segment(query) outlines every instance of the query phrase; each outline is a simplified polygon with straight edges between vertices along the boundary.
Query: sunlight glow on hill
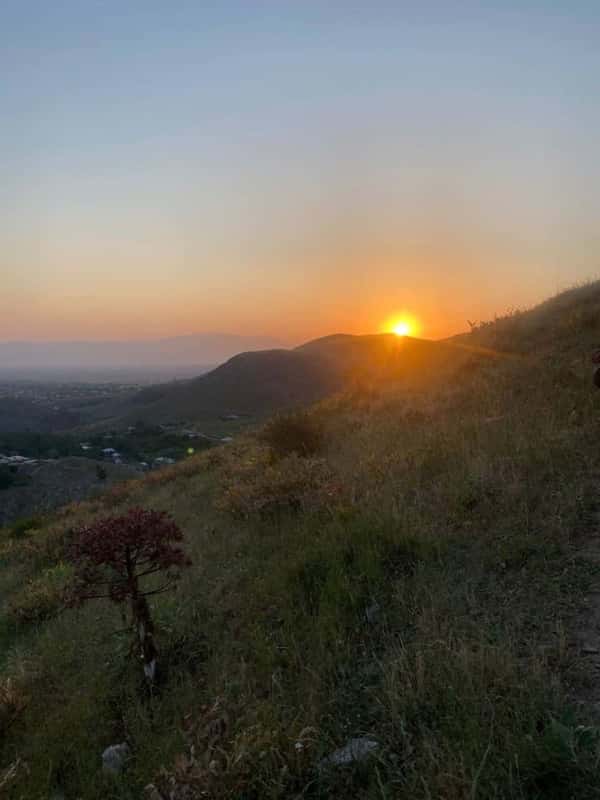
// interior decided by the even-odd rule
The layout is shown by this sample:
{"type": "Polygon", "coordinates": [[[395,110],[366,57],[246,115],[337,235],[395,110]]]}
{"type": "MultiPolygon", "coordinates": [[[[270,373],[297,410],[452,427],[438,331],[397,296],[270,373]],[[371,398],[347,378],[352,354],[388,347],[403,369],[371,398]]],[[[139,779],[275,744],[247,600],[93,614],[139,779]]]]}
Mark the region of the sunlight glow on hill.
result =
{"type": "Polygon", "coordinates": [[[381,329],[387,333],[392,333],[399,337],[414,336],[418,335],[420,328],[418,321],[412,316],[403,313],[389,318],[381,329]]]}

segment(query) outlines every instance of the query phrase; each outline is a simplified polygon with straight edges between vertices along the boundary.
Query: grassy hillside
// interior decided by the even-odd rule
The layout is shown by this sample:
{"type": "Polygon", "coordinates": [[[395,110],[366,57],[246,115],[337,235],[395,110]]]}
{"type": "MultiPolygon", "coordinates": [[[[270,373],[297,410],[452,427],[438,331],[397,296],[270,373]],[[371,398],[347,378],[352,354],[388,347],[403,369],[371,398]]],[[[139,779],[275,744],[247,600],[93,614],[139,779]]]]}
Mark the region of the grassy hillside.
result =
{"type": "Polygon", "coordinates": [[[194,419],[230,413],[251,414],[264,414],[276,408],[314,401],[335,388],[333,377],[319,360],[311,359],[293,351],[279,350],[271,350],[237,355],[210,373],[175,387],[164,387],[161,397],[145,403],[151,389],[134,399],[138,403],[133,413],[163,419],[173,418],[194,419]]]}
{"type": "Polygon", "coordinates": [[[111,491],[105,498],[69,507],[36,530],[2,532],[0,586],[2,790],[9,799],[201,798],[480,798],[595,798],[599,796],[598,659],[597,632],[599,577],[600,394],[591,385],[589,353],[600,341],[600,284],[592,284],[561,296],[532,311],[503,318],[443,345],[458,358],[440,358],[436,368],[366,375],[349,390],[315,405],[308,414],[278,419],[261,432],[111,491]],[[62,608],[61,588],[70,581],[63,550],[73,527],[135,505],[170,511],[184,531],[192,562],[176,592],[153,599],[163,678],[149,697],[117,607],[100,600],[76,610],[62,608]],[[106,746],[127,741],[133,755],[119,778],[102,775],[100,756],[106,746]],[[336,767],[328,756],[357,736],[375,742],[370,758],[336,767]]]}

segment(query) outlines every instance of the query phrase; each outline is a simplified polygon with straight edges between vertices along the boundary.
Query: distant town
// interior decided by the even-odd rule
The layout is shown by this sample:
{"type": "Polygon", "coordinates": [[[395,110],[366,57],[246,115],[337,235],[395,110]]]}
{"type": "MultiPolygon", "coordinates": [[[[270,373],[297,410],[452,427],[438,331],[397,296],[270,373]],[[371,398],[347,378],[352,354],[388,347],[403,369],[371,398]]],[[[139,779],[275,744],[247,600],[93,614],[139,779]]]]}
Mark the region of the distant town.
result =
{"type": "Polygon", "coordinates": [[[60,504],[89,496],[108,484],[148,471],[160,469],[187,458],[202,450],[232,441],[234,435],[246,422],[241,415],[226,412],[216,418],[212,428],[204,430],[201,423],[182,420],[160,424],[149,424],[140,420],[124,427],[111,429],[102,417],[104,408],[120,408],[120,404],[144,388],[142,384],[131,382],[98,382],[29,381],[0,379],[0,489],[1,495],[0,526],[16,519],[50,510],[60,504]]]}
{"type": "Polygon", "coordinates": [[[69,407],[83,403],[100,402],[133,392],[142,388],[142,384],[134,383],[124,383],[102,382],[95,383],[85,382],[47,382],[19,380],[0,380],[0,398],[15,398],[29,401],[36,404],[50,406],[57,410],[65,406],[69,407]]]}

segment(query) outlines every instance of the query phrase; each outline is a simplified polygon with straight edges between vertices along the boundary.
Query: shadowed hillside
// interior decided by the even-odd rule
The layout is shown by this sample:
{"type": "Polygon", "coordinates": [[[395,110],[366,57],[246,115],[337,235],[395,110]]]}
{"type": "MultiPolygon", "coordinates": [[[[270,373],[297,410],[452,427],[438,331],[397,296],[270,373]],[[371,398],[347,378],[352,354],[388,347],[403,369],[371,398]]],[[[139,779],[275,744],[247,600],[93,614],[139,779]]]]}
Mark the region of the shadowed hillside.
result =
{"type": "Polygon", "coordinates": [[[98,415],[110,419],[111,425],[122,426],[137,420],[155,423],[176,420],[214,421],[224,414],[238,414],[260,419],[275,411],[307,405],[351,386],[364,385],[374,381],[418,381],[440,370],[449,372],[458,367],[466,357],[460,350],[441,343],[407,338],[401,339],[391,334],[356,336],[339,334],[311,341],[293,350],[270,350],[239,354],[214,370],[191,381],[148,387],[122,403],[101,408],[98,415]]]}
{"type": "MultiPolygon", "coordinates": [[[[591,383],[590,353],[600,338],[600,284],[591,284],[522,314],[508,316],[443,345],[381,338],[332,337],[300,347],[296,356],[315,349],[324,363],[350,363],[356,347],[368,350],[350,368],[379,365],[344,390],[301,412],[283,414],[231,444],[115,488],[104,497],[69,507],[32,530],[4,529],[0,539],[0,688],[1,755],[0,784],[8,800],[53,797],[124,800],[394,798],[417,800],[590,800],[597,797],[600,756],[600,639],[599,566],[600,394],[591,383]],[[176,591],[151,597],[162,678],[151,693],[145,685],[118,607],[100,599],[76,609],[64,607],[62,590],[73,580],[68,558],[72,529],[135,506],[168,511],[183,531],[191,562],[176,591]],[[102,774],[101,752],[119,742],[128,744],[130,755],[120,775],[102,774]],[[411,358],[410,382],[401,368],[411,358]],[[379,368],[395,380],[376,380],[379,368]]],[[[250,362],[242,356],[221,368],[219,387],[250,362]]]]}
{"type": "Polygon", "coordinates": [[[278,408],[309,403],[336,389],[338,385],[337,377],[322,360],[308,357],[299,352],[282,350],[271,350],[239,354],[209,373],[193,380],[179,385],[159,387],[144,390],[131,400],[135,407],[127,412],[145,420],[188,419],[200,419],[226,413],[251,414],[264,414],[278,408]]]}

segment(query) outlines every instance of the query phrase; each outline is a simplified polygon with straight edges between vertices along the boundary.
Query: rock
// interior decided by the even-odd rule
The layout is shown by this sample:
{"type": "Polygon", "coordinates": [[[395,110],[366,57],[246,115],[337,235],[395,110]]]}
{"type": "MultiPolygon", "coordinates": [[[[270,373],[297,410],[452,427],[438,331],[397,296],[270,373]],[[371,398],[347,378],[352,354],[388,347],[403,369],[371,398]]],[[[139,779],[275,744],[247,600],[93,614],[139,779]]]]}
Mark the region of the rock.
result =
{"type": "Polygon", "coordinates": [[[115,775],[121,773],[127,760],[130,755],[130,748],[127,742],[110,746],[102,753],[102,757],[103,771],[115,775]]]}
{"type": "Polygon", "coordinates": [[[144,800],[164,800],[163,796],[154,784],[150,783],[144,789],[144,800]]]}
{"type": "Polygon", "coordinates": [[[154,682],[156,673],[156,659],[152,659],[148,664],[144,663],[143,669],[145,675],[149,682],[154,682]]]}
{"type": "Polygon", "coordinates": [[[587,655],[594,655],[600,653],[600,649],[597,647],[589,644],[582,646],[582,654],[587,655]]]}
{"type": "Polygon", "coordinates": [[[380,614],[381,609],[379,604],[376,601],[366,608],[365,612],[365,616],[368,623],[372,624],[376,622],[380,614]]]}
{"type": "Polygon", "coordinates": [[[344,766],[359,761],[363,760],[373,753],[380,745],[372,739],[364,737],[359,738],[354,738],[348,741],[345,746],[336,750],[321,762],[324,765],[344,766]]]}

